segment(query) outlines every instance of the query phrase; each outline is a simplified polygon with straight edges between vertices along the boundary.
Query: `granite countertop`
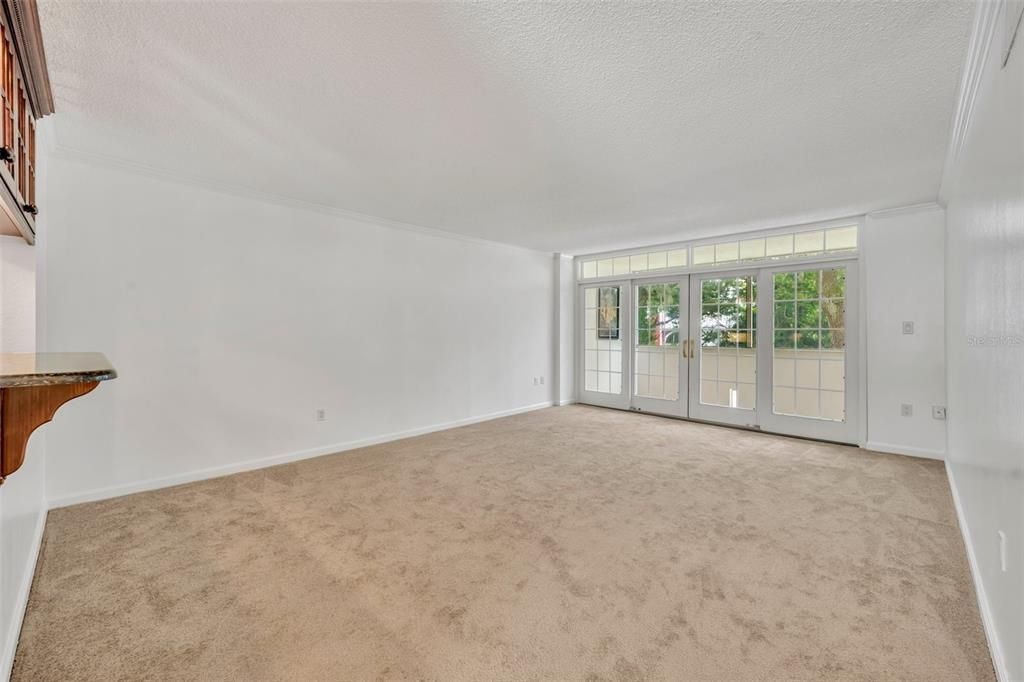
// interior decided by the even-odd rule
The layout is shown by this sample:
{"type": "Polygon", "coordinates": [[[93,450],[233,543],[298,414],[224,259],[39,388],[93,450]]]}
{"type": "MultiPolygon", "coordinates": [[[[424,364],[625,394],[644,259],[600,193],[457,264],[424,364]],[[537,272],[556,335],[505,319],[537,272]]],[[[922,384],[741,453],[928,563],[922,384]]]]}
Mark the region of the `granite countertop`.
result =
{"type": "Polygon", "coordinates": [[[118,374],[107,358],[101,353],[0,353],[0,388],[103,381],[115,378],[118,374]]]}

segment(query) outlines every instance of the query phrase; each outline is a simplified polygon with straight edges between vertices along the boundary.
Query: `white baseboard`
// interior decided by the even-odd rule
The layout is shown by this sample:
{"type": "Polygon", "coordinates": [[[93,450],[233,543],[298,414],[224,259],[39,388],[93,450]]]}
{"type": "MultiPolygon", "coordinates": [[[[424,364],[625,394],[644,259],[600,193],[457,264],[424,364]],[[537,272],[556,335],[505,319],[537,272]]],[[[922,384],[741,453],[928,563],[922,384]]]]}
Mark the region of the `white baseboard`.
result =
{"type": "Polygon", "coordinates": [[[940,460],[945,460],[946,456],[945,451],[928,449],[909,446],[896,445],[882,442],[869,441],[861,446],[865,449],[883,453],[904,455],[931,459],[940,460]]]}
{"type": "Polygon", "coordinates": [[[572,399],[565,399],[567,400],[563,400],[559,401],[558,406],[564,406],[577,403],[576,402],[576,400],[572,399]]]}
{"type": "Polygon", "coordinates": [[[0,679],[9,680],[19,639],[22,625],[28,602],[42,541],[48,511],[45,505],[40,509],[27,559],[28,565],[11,606],[10,617],[7,639],[3,644],[2,659],[0,659],[0,679]]]}
{"type": "Polygon", "coordinates": [[[1011,682],[1007,666],[996,631],[995,623],[990,608],[971,539],[969,527],[965,516],[957,486],[948,462],[945,468],[963,540],[965,545],[983,626],[991,655],[997,679],[1001,682],[1011,682]]]}
{"type": "Polygon", "coordinates": [[[554,404],[549,401],[512,409],[383,435],[250,460],[245,460],[231,464],[197,470],[180,474],[91,490],[50,500],[49,508],[52,509],[189,483],[336,453],[482,422],[550,407],[554,404]]]}

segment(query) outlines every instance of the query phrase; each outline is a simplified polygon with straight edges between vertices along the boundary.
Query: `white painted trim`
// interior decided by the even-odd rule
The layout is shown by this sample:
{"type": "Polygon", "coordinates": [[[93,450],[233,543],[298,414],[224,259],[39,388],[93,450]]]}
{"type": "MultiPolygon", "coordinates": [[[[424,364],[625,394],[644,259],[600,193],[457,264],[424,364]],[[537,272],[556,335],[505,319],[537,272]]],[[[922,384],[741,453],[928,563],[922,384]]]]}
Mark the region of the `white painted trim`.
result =
{"type": "Polygon", "coordinates": [[[991,612],[985,590],[966,518],[952,470],[947,462],[945,466],[948,480],[961,533],[966,550],[981,618],[997,680],[1001,682],[1011,682],[1008,669],[997,634],[994,617],[991,612]]]}
{"type": "MultiPolygon", "coordinates": [[[[552,280],[552,302],[553,310],[551,348],[552,357],[551,368],[551,374],[549,384],[553,404],[559,401],[562,387],[561,376],[562,369],[561,354],[562,341],[561,334],[562,313],[561,308],[561,281],[564,256],[556,251],[553,255],[552,280]]],[[[571,268],[573,262],[569,261],[571,268]]]]}
{"type": "Polygon", "coordinates": [[[565,406],[575,404],[577,403],[577,401],[573,399],[565,399],[567,400],[563,400],[559,401],[558,406],[565,406]]]}
{"type": "Polygon", "coordinates": [[[24,617],[27,607],[41,546],[48,510],[45,505],[40,510],[33,534],[32,542],[29,552],[30,565],[25,572],[12,605],[7,641],[3,643],[2,659],[0,659],[0,679],[9,680],[11,673],[24,617]]]}
{"type": "Polygon", "coordinates": [[[198,188],[212,192],[294,209],[300,209],[377,226],[498,248],[535,253],[551,253],[511,243],[482,239],[443,229],[419,225],[356,212],[341,208],[255,190],[244,186],[204,179],[199,176],[171,171],[105,154],[71,148],[58,142],[53,149],[53,156],[60,159],[88,163],[134,174],[198,188]]]}
{"type": "MultiPolygon", "coordinates": [[[[858,234],[858,243],[857,276],[858,288],[857,293],[859,302],[857,319],[858,329],[858,368],[857,379],[859,383],[859,401],[858,408],[861,416],[857,436],[857,445],[863,448],[869,437],[869,414],[868,405],[869,399],[868,368],[868,319],[867,312],[869,297],[869,284],[867,276],[867,270],[868,260],[871,256],[867,229],[862,229],[858,234]]],[[[864,228],[867,224],[867,216],[863,224],[864,228]]]]}
{"type": "Polygon", "coordinates": [[[936,202],[926,202],[922,203],[873,211],[867,214],[866,217],[874,219],[882,219],[906,214],[937,210],[943,210],[943,206],[936,202]]]}
{"type": "Polygon", "coordinates": [[[945,159],[939,193],[939,203],[944,206],[948,200],[948,192],[955,164],[963,148],[971,122],[976,97],[996,27],[1002,14],[1003,0],[991,0],[977,3],[972,29],[961,77],[954,116],[951,123],[950,138],[945,159]]]}
{"type": "Polygon", "coordinates": [[[944,461],[946,457],[945,451],[886,443],[874,441],[868,441],[862,447],[863,449],[890,454],[896,454],[937,460],[944,461]]]}
{"type": "Polygon", "coordinates": [[[553,406],[551,400],[518,408],[383,435],[238,462],[221,466],[207,468],[170,476],[96,489],[50,500],[48,508],[53,509],[153,490],[244,472],[380,444],[528,412],[553,406]]]}

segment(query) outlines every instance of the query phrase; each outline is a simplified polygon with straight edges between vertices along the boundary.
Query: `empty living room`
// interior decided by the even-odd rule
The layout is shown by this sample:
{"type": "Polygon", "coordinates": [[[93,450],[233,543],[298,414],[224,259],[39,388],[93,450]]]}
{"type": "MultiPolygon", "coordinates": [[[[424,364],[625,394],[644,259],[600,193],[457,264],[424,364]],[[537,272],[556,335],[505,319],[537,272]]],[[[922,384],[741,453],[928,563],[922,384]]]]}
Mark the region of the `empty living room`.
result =
{"type": "Polygon", "coordinates": [[[0,680],[26,682],[195,681],[1024,682],[1024,0],[0,0],[0,680]]]}

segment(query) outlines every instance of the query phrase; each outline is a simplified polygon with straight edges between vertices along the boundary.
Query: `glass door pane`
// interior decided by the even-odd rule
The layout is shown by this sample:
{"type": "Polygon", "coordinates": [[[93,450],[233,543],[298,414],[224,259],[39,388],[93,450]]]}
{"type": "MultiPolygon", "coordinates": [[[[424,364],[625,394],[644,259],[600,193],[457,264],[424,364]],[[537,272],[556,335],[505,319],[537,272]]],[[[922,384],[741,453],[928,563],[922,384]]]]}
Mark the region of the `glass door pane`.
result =
{"type": "Polygon", "coordinates": [[[696,331],[694,359],[699,380],[691,381],[691,402],[690,415],[695,418],[747,425],[757,425],[757,349],[758,277],[756,272],[723,273],[691,276],[692,326],[696,331]]]}
{"type": "Polygon", "coordinates": [[[765,424],[773,430],[811,437],[852,442],[856,441],[856,379],[851,370],[857,360],[851,346],[856,342],[851,305],[855,300],[851,280],[855,271],[844,264],[791,270],[777,269],[768,274],[772,301],[771,408],[765,424]]]}
{"type": "Polygon", "coordinates": [[[634,345],[633,356],[632,407],[640,410],[685,417],[687,371],[685,349],[687,321],[685,314],[688,278],[669,281],[636,283],[633,288],[634,325],[633,332],[634,345]]]}
{"type": "Polygon", "coordinates": [[[845,269],[831,269],[775,273],[773,277],[775,324],[773,355],[773,413],[836,421],[845,420],[845,269]]]}
{"type": "Polygon", "coordinates": [[[583,333],[582,344],[582,365],[580,393],[582,401],[612,407],[628,408],[628,392],[624,381],[628,335],[628,324],[624,324],[627,319],[628,306],[623,294],[629,287],[620,283],[609,283],[582,288],[583,333]]]}

